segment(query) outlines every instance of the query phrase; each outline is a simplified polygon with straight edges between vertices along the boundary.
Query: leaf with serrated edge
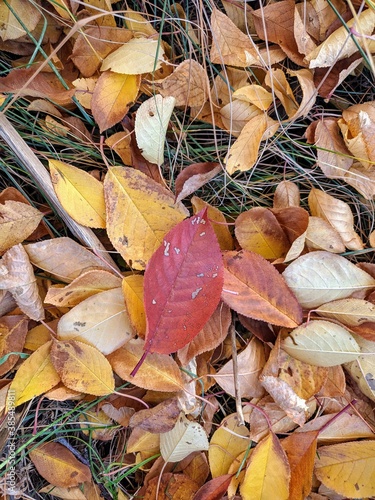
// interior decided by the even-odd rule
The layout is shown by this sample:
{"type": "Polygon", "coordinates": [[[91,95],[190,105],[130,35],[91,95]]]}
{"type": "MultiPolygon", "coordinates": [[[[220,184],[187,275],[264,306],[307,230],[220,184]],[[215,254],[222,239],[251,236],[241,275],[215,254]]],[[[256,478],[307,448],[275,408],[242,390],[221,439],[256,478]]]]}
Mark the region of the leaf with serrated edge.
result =
{"type": "Polygon", "coordinates": [[[315,310],[318,315],[334,319],[348,326],[357,326],[367,322],[375,322],[375,304],[365,300],[353,298],[344,299],[335,301],[324,304],[315,310]]]}
{"type": "Polygon", "coordinates": [[[312,364],[312,365],[330,367],[354,360],[360,355],[360,349],[357,343],[348,330],[337,324],[322,320],[313,320],[300,326],[292,331],[289,336],[282,340],[282,348],[290,355],[301,361],[312,364]]]}
{"type": "Polygon", "coordinates": [[[315,308],[325,303],[335,300],[346,298],[356,292],[366,292],[370,289],[375,288],[375,279],[368,274],[357,267],[345,258],[338,255],[323,251],[316,251],[301,256],[289,265],[282,275],[290,289],[292,290],[303,308],[310,309],[315,308]]]}
{"type": "Polygon", "coordinates": [[[119,348],[135,335],[132,328],[129,317],[127,313],[121,288],[115,288],[94,295],[84,300],[62,316],[58,323],[57,332],[59,340],[77,340],[88,344],[94,347],[105,355],[109,354],[119,348]]]}
{"type": "Polygon", "coordinates": [[[51,351],[51,360],[62,381],[67,387],[76,391],[99,396],[103,396],[114,392],[114,380],[112,370],[110,364],[101,352],[92,346],[76,341],[68,341],[66,342],[54,342],[51,351]]]}
{"type": "Polygon", "coordinates": [[[145,389],[166,392],[174,392],[183,389],[183,383],[181,374],[177,364],[170,356],[164,354],[152,353],[147,356],[144,362],[134,377],[130,375],[131,371],[141,358],[143,353],[144,342],[139,339],[136,340],[132,339],[119,349],[108,356],[108,359],[114,370],[123,380],[128,381],[137,386],[145,389]]]}
{"type": "Polygon", "coordinates": [[[57,160],[49,160],[49,167],[53,186],[57,196],[67,213],[77,222],[85,226],[96,228],[105,228],[106,222],[104,196],[102,183],[85,171],[74,166],[57,160]]]}
{"type": "Polygon", "coordinates": [[[279,273],[270,263],[258,254],[242,250],[238,252],[224,252],[224,285],[221,299],[237,312],[246,316],[273,324],[293,328],[302,322],[302,310],[296,299],[290,291],[279,273]]]}
{"type": "Polygon", "coordinates": [[[196,422],[189,421],[182,412],[173,429],[160,435],[160,452],[165,462],[178,462],[182,460],[192,453],[197,451],[208,450],[209,446],[208,440],[205,432],[202,426],[196,422]]]}

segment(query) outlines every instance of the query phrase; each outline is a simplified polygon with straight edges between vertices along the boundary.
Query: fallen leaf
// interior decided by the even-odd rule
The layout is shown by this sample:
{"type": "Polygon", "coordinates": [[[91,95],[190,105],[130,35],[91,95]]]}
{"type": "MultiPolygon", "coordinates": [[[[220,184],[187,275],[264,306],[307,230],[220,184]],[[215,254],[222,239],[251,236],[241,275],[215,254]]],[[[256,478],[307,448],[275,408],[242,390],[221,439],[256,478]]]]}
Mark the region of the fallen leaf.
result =
{"type": "Polygon", "coordinates": [[[195,482],[184,474],[180,474],[164,473],[161,478],[157,477],[152,478],[149,483],[144,494],[141,496],[145,500],[152,500],[157,497],[160,500],[169,500],[172,498],[178,500],[191,500],[199,487],[195,482]]]}
{"type": "Polygon", "coordinates": [[[346,364],[345,369],[357,383],[359,388],[367,397],[373,401],[375,401],[375,369],[374,340],[370,340],[356,336],[356,341],[359,346],[361,351],[356,360],[346,364]]]}
{"type": "Polygon", "coordinates": [[[134,274],[124,278],[122,282],[122,287],[125,303],[129,318],[135,330],[140,337],[144,338],[146,333],[146,318],[144,306],[144,292],[143,288],[144,276],[134,274]]]}
{"type": "Polygon", "coordinates": [[[263,111],[267,111],[267,110],[273,101],[273,97],[271,92],[270,92],[260,85],[252,84],[240,88],[233,92],[233,98],[253,104],[263,111]]]}
{"type": "Polygon", "coordinates": [[[62,381],[67,387],[76,391],[97,396],[103,396],[114,392],[114,380],[112,370],[110,364],[99,350],[89,345],[76,341],[66,341],[64,342],[54,342],[51,351],[51,359],[54,367],[61,378],[62,381]]]}
{"type": "Polygon", "coordinates": [[[51,484],[49,484],[38,490],[38,493],[46,493],[48,494],[52,492],[55,497],[64,499],[65,500],[88,500],[87,496],[81,491],[80,487],[74,487],[64,488],[55,486],[51,484]]]}
{"type": "Polygon", "coordinates": [[[0,204],[0,255],[13,246],[23,242],[27,237],[31,235],[38,226],[44,215],[38,210],[33,207],[18,201],[7,200],[4,204],[0,204]]]}
{"type": "Polygon", "coordinates": [[[189,212],[181,205],[174,205],[173,195],[160,185],[144,174],[132,168],[124,167],[112,167],[107,173],[104,183],[104,188],[107,211],[107,230],[109,238],[114,246],[131,266],[136,269],[144,269],[147,262],[162,243],[165,235],[169,230],[184,219],[189,212]]]}
{"type": "Polygon", "coordinates": [[[40,19],[42,14],[37,5],[27,3],[26,5],[22,0],[10,0],[9,3],[0,3],[0,17],[1,21],[0,36],[3,41],[12,40],[17,39],[33,31],[40,19]],[[23,16],[19,16],[21,12],[23,16]]]}
{"type": "Polygon", "coordinates": [[[165,236],[163,244],[153,254],[146,269],[144,285],[144,298],[147,326],[145,345],[145,352],[157,352],[167,354],[174,352],[183,347],[195,337],[203,327],[215,310],[219,302],[223,283],[223,268],[221,252],[213,229],[207,217],[207,209],[204,210],[180,223],[165,236]]]}
{"type": "Polygon", "coordinates": [[[271,68],[267,73],[264,81],[267,86],[271,88],[278,98],[283,106],[289,118],[295,117],[298,109],[298,105],[296,101],[292,90],[284,72],[279,68],[271,68]]]}
{"type": "Polygon", "coordinates": [[[333,253],[341,253],[345,252],[345,246],[339,233],[325,220],[319,217],[310,216],[307,230],[305,243],[309,250],[324,250],[333,253]]]}
{"type": "Polygon", "coordinates": [[[94,119],[98,123],[101,133],[118,123],[125,116],[129,109],[136,101],[139,90],[141,79],[139,75],[117,73],[110,71],[106,71],[98,78],[91,100],[91,106],[94,119]]]}
{"type": "Polygon", "coordinates": [[[77,460],[71,451],[61,444],[51,441],[40,445],[30,451],[29,455],[36,469],[41,476],[55,486],[60,487],[74,487],[84,482],[91,480],[91,473],[89,467],[77,460]]]}
{"type": "Polygon", "coordinates": [[[255,117],[264,113],[258,108],[254,105],[244,101],[238,100],[234,100],[222,107],[219,112],[223,126],[233,137],[238,137],[243,129],[250,120],[255,117]]]}
{"type": "Polygon", "coordinates": [[[292,356],[306,363],[318,366],[333,366],[342,364],[354,360],[359,356],[360,348],[348,330],[337,324],[322,320],[312,320],[294,329],[281,343],[283,349],[292,356]]]}
{"type": "Polygon", "coordinates": [[[141,34],[148,37],[158,36],[158,32],[154,29],[152,24],[148,21],[146,17],[135,11],[131,9],[127,9],[124,13],[124,19],[126,23],[127,28],[134,34],[132,35],[137,35],[141,34]]]}
{"type": "Polygon", "coordinates": [[[280,209],[271,209],[272,213],[273,213],[285,234],[290,244],[292,244],[301,236],[305,233],[308,227],[309,215],[307,211],[300,207],[287,207],[280,209]]]}
{"type": "Polygon", "coordinates": [[[138,109],[135,120],[135,127],[134,127],[137,144],[141,152],[145,159],[160,166],[164,163],[164,152],[166,132],[168,127],[169,121],[175,105],[175,98],[170,96],[168,97],[163,97],[160,95],[155,95],[144,101],[138,109]]]}
{"type": "Polygon", "coordinates": [[[106,224],[106,217],[103,188],[102,183],[83,170],[63,162],[56,160],[49,160],[49,167],[53,186],[59,200],[68,214],[77,222],[85,226],[96,228],[105,228],[106,224]]]}
{"type": "Polygon", "coordinates": [[[298,186],[294,183],[290,181],[281,181],[277,186],[274,194],[273,201],[273,208],[278,209],[290,207],[300,207],[300,194],[298,186]]]}
{"type": "Polygon", "coordinates": [[[34,272],[29,260],[28,255],[22,245],[19,244],[12,247],[5,253],[0,262],[0,274],[1,280],[0,285],[0,289],[7,290],[11,293],[18,306],[28,317],[37,321],[44,319],[45,315],[34,272]]]}
{"type": "Polygon", "coordinates": [[[194,163],[189,165],[182,170],[181,171],[176,178],[175,183],[175,187],[176,203],[177,203],[188,196],[193,193],[219,174],[222,170],[220,164],[215,162],[204,162],[200,163],[194,163]]]}
{"type": "Polygon", "coordinates": [[[297,301],[276,269],[262,257],[254,253],[243,250],[239,252],[225,252],[224,257],[224,285],[221,299],[237,312],[246,316],[282,326],[294,327],[302,322],[302,310],[297,301]]]}
{"type": "Polygon", "coordinates": [[[316,251],[299,257],[289,265],[282,275],[289,287],[293,292],[302,306],[307,309],[315,308],[325,303],[351,296],[355,292],[361,291],[365,292],[375,287],[375,279],[357,267],[345,258],[338,255],[322,251],[316,251]]]}
{"type": "Polygon", "coordinates": [[[28,326],[28,321],[26,317],[22,315],[13,315],[11,316],[5,316],[0,319],[0,358],[1,362],[0,367],[0,376],[4,375],[11,370],[20,358],[18,355],[11,355],[4,360],[4,356],[6,356],[10,353],[16,352],[22,352],[24,347],[28,326]]]}
{"type": "Polygon", "coordinates": [[[103,61],[101,67],[101,72],[110,70],[116,73],[120,73],[128,75],[137,75],[155,71],[161,67],[161,63],[164,59],[164,50],[158,40],[142,38],[133,38],[108,55],[103,61]]]}
{"type": "Polygon", "coordinates": [[[125,131],[121,132],[118,132],[112,135],[105,140],[106,145],[115,151],[120,157],[124,165],[129,166],[133,165],[132,157],[131,144],[131,136],[129,132],[125,131]]]}
{"type": "Polygon", "coordinates": [[[86,436],[94,440],[107,441],[112,441],[114,438],[117,430],[114,426],[113,420],[102,410],[95,409],[93,410],[85,410],[80,413],[79,418],[80,425],[82,433],[86,436]]]}
{"type": "Polygon", "coordinates": [[[17,406],[31,399],[44,393],[59,383],[61,380],[52,363],[50,357],[51,346],[53,341],[49,341],[43,345],[28,357],[19,367],[11,384],[10,389],[17,396],[13,404],[17,406]]]}
{"type": "Polygon", "coordinates": [[[144,351],[144,342],[139,339],[135,340],[133,339],[128,342],[119,349],[108,356],[108,359],[114,370],[123,380],[128,381],[137,386],[150,390],[165,392],[173,392],[181,390],[183,386],[182,377],[177,363],[169,356],[163,354],[151,353],[147,356],[144,362],[133,378],[130,373],[134,367],[140,360],[144,351]]]}
{"type": "Polygon", "coordinates": [[[344,443],[320,447],[315,462],[315,473],[317,477],[323,484],[339,494],[351,498],[360,498],[371,497],[375,495],[375,441],[364,440],[360,441],[344,443]]]}
{"type": "Polygon", "coordinates": [[[224,495],[228,488],[233,476],[232,474],[227,474],[222,476],[214,478],[206,482],[196,493],[193,500],[220,500],[224,495]]]}
{"type": "Polygon", "coordinates": [[[259,442],[251,454],[249,462],[240,490],[243,499],[248,500],[278,498],[280,500],[289,500],[289,492],[290,468],[287,457],[281,446],[277,437],[271,431],[268,436],[259,442]]]}
{"type": "Polygon", "coordinates": [[[109,290],[98,293],[84,300],[74,307],[60,318],[57,328],[57,335],[59,340],[76,340],[92,346],[99,350],[102,354],[107,355],[119,348],[133,337],[134,333],[125,306],[124,299],[121,288],[114,288],[109,290]]]}
{"type": "Polygon", "coordinates": [[[165,432],[160,435],[160,452],[165,462],[179,462],[195,451],[208,450],[209,446],[208,440],[205,432],[202,426],[196,422],[189,421],[182,412],[180,416],[172,430],[165,432]]]}
{"type": "Polygon", "coordinates": [[[175,426],[181,411],[178,404],[177,398],[169,399],[162,402],[153,408],[144,410],[140,410],[131,417],[129,424],[130,427],[139,427],[149,432],[157,434],[171,431],[175,426]]]}
{"type": "Polygon", "coordinates": [[[375,321],[375,304],[365,300],[353,298],[348,298],[324,304],[315,310],[318,315],[334,319],[348,326],[358,326],[366,322],[375,321]]]}

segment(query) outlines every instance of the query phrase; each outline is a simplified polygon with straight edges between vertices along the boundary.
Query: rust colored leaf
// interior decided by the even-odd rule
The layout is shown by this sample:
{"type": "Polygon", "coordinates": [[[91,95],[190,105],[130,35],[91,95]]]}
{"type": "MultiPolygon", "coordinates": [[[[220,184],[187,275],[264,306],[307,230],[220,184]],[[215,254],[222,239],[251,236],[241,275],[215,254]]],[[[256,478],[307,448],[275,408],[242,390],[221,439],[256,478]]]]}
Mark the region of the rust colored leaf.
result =
{"type": "Polygon", "coordinates": [[[158,405],[151,409],[141,410],[131,417],[129,425],[131,427],[138,427],[152,433],[158,434],[167,432],[173,429],[176,423],[181,411],[178,404],[177,398],[173,398],[164,401],[158,405]]]}
{"type": "Polygon", "coordinates": [[[155,477],[151,479],[145,492],[144,496],[142,496],[143,500],[155,500],[156,498],[159,500],[168,500],[172,499],[177,500],[191,500],[199,487],[192,479],[183,474],[164,473],[161,478],[155,477]]]}
{"type": "Polygon", "coordinates": [[[302,208],[298,207],[288,207],[280,209],[273,209],[271,210],[281,227],[285,233],[290,243],[292,243],[307,230],[308,225],[309,221],[309,215],[307,211],[302,208]]]}
{"type": "Polygon", "coordinates": [[[239,314],[238,318],[242,325],[251,333],[263,342],[269,342],[273,343],[276,339],[276,335],[274,331],[269,327],[268,323],[258,320],[253,319],[239,314]]]}
{"type": "Polygon", "coordinates": [[[299,325],[302,321],[302,311],[301,307],[281,276],[273,266],[261,256],[254,253],[243,250],[239,252],[225,252],[224,257],[224,285],[221,299],[236,311],[246,316],[282,326],[291,327],[299,325]]]}
{"type": "Polygon", "coordinates": [[[232,474],[228,474],[214,478],[209,481],[198,490],[194,496],[193,500],[219,500],[223,497],[225,493],[228,488],[233,476],[232,474]]]}
{"type": "Polygon", "coordinates": [[[201,163],[194,163],[184,168],[177,177],[175,183],[176,202],[180,201],[197,190],[221,172],[221,166],[215,162],[203,162],[201,163]]]}

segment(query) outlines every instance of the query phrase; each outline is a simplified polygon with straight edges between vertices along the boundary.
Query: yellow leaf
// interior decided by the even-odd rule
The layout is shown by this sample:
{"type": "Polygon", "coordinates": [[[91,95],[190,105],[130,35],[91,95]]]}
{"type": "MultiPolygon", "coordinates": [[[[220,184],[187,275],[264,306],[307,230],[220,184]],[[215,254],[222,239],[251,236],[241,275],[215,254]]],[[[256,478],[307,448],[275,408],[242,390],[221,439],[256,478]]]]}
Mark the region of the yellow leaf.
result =
{"type": "Polygon", "coordinates": [[[121,132],[118,132],[108,137],[105,141],[106,145],[115,151],[120,157],[124,165],[131,166],[133,165],[132,155],[131,148],[131,137],[129,131],[125,131],[121,132]]]}
{"type": "Polygon", "coordinates": [[[152,163],[156,163],[159,167],[164,161],[164,150],[166,133],[170,118],[175,105],[175,97],[163,97],[160,95],[155,95],[144,101],[138,109],[136,115],[134,128],[137,144],[144,158],[152,163]]]}
{"type": "Polygon", "coordinates": [[[214,433],[210,442],[208,454],[211,473],[213,478],[227,474],[231,465],[235,460],[237,456],[244,452],[249,446],[249,430],[244,426],[238,426],[238,419],[236,414],[231,414],[222,421],[221,425],[214,433]]]}
{"type": "Polygon", "coordinates": [[[141,34],[147,37],[158,36],[158,32],[155,30],[150,22],[146,20],[146,18],[137,12],[136,12],[128,8],[123,14],[126,24],[127,28],[134,33],[132,34],[137,35],[141,34]]]}
{"type": "Polygon", "coordinates": [[[359,250],[363,249],[364,245],[359,236],[354,230],[354,217],[348,204],[318,189],[313,188],[310,193],[308,199],[311,215],[323,218],[333,226],[340,235],[346,247],[351,250],[359,250]]]}
{"type": "Polygon", "coordinates": [[[126,449],[127,453],[133,453],[141,451],[155,450],[156,453],[158,453],[160,445],[160,434],[156,434],[146,431],[140,427],[133,428],[133,430],[128,440],[126,449]]]}
{"type": "Polygon", "coordinates": [[[158,247],[162,244],[165,234],[173,227],[184,219],[188,214],[187,210],[181,204],[174,205],[174,196],[160,185],[144,174],[132,168],[122,167],[112,167],[108,172],[104,181],[105,195],[107,207],[107,227],[108,235],[112,243],[129,265],[135,269],[143,270],[147,262],[158,247]]]}
{"type": "MultiPolygon", "coordinates": [[[[31,351],[35,351],[47,342],[51,340],[51,333],[46,326],[40,324],[35,327],[29,330],[26,337],[24,348],[31,351]]],[[[54,320],[53,322],[47,323],[53,331],[57,325],[58,320],[54,320]]]]}
{"type": "Polygon", "coordinates": [[[146,333],[146,320],[143,297],[143,282],[144,278],[143,275],[132,275],[124,278],[122,284],[122,288],[126,306],[131,323],[140,337],[144,338],[146,333]]]}
{"type": "Polygon", "coordinates": [[[271,499],[284,500],[289,500],[289,494],[290,469],[287,458],[277,438],[272,432],[267,437],[260,441],[252,453],[250,459],[243,482],[242,483],[240,489],[243,500],[267,500],[271,499]]]}
{"type": "Polygon", "coordinates": [[[232,136],[238,137],[245,126],[251,119],[263,113],[258,107],[245,101],[238,100],[234,100],[227,104],[220,109],[220,114],[222,121],[223,125],[228,131],[232,136]]]}
{"type": "Polygon", "coordinates": [[[117,73],[121,73],[129,75],[137,75],[155,71],[159,69],[164,58],[164,51],[158,40],[142,38],[134,38],[120,47],[105,58],[101,67],[101,71],[111,70],[117,73]]]}
{"type": "Polygon", "coordinates": [[[67,387],[76,391],[99,396],[103,396],[112,393],[115,387],[113,375],[111,367],[107,360],[101,352],[93,347],[84,343],[75,341],[55,342],[51,350],[51,360],[62,381],[67,387]]]}
{"type": "Polygon", "coordinates": [[[4,204],[0,204],[0,255],[13,246],[23,242],[38,226],[43,217],[43,214],[33,207],[21,202],[11,200],[7,200],[4,204]]]}
{"type": "Polygon", "coordinates": [[[68,214],[77,222],[85,226],[96,228],[105,228],[105,218],[106,220],[103,186],[98,180],[86,172],[73,166],[57,160],[49,160],[49,166],[54,189],[61,203],[68,214]]]}
{"type": "Polygon", "coordinates": [[[236,170],[245,171],[250,170],[255,164],[257,160],[260,145],[263,135],[267,128],[267,122],[265,114],[260,114],[249,120],[242,130],[239,137],[231,147],[226,158],[226,167],[229,174],[232,175],[236,170]]]}
{"type": "Polygon", "coordinates": [[[233,98],[253,104],[263,111],[266,111],[272,103],[273,99],[272,94],[263,87],[259,85],[253,84],[251,85],[247,85],[237,90],[233,93],[233,98]]]}
{"type": "Polygon", "coordinates": [[[279,99],[283,106],[289,118],[293,117],[297,113],[298,105],[294,97],[293,92],[287,80],[284,72],[279,68],[273,68],[267,72],[264,82],[274,91],[276,95],[279,99]]]}
{"type": "Polygon", "coordinates": [[[43,345],[27,358],[18,369],[9,389],[13,391],[16,397],[14,404],[17,406],[31,399],[44,393],[56,385],[60,382],[60,377],[56,371],[51,361],[50,352],[52,340],[43,345]]]}
{"type": "Polygon", "coordinates": [[[337,493],[346,497],[353,498],[362,498],[373,497],[375,494],[375,441],[366,440],[364,441],[348,442],[319,448],[318,454],[315,461],[315,473],[317,477],[323,484],[337,493]]]}
{"type": "Polygon", "coordinates": [[[100,133],[113,126],[121,120],[125,116],[129,109],[136,102],[141,80],[140,75],[130,75],[108,71],[103,73],[99,78],[96,84],[91,101],[91,106],[93,115],[100,128],[100,133]]]}
{"type": "Polygon", "coordinates": [[[132,339],[119,349],[108,356],[108,359],[114,370],[123,380],[128,381],[137,386],[145,389],[166,392],[173,392],[181,390],[183,385],[182,378],[177,364],[169,355],[154,353],[148,354],[144,362],[134,377],[130,375],[133,369],[141,358],[144,352],[144,342],[139,339],[136,340],[132,339]]]}
{"type": "Polygon", "coordinates": [[[232,250],[234,246],[233,238],[228,228],[227,222],[225,217],[223,213],[217,208],[207,203],[198,197],[194,195],[191,199],[192,206],[195,214],[204,208],[207,208],[208,219],[209,219],[212,225],[220,246],[221,250],[232,250]]]}
{"type": "Polygon", "coordinates": [[[91,345],[105,355],[109,354],[120,347],[134,336],[132,328],[125,306],[124,299],[121,288],[115,288],[110,290],[104,291],[87,298],[61,317],[59,321],[57,331],[59,340],[76,340],[91,345]]]}

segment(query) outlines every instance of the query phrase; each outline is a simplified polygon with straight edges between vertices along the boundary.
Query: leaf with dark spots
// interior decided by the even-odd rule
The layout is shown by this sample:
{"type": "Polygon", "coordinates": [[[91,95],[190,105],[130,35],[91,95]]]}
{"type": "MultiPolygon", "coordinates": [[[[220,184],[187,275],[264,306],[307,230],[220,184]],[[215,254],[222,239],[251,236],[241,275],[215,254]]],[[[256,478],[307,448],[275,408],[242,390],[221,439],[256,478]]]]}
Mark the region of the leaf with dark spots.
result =
{"type": "Polygon", "coordinates": [[[219,302],[223,283],[223,264],[220,248],[214,231],[207,217],[207,210],[205,209],[197,214],[183,221],[173,228],[164,238],[163,243],[152,256],[146,269],[144,280],[144,299],[147,322],[147,328],[145,342],[145,357],[148,352],[155,352],[169,354],[183,347],[197,335],[214,312],[219,302]]]}

